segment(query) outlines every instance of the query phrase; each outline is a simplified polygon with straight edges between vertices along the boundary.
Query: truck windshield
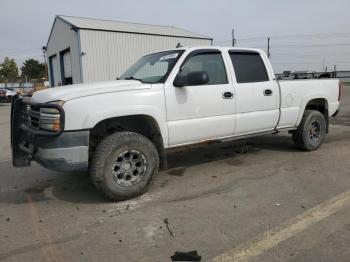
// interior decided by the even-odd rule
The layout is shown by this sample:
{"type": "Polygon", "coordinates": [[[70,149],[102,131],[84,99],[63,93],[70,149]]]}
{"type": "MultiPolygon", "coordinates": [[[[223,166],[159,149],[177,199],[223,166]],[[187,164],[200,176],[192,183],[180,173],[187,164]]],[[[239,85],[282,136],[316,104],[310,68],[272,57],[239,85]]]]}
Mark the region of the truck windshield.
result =
{"type": "Polygon", "coordinates": [[[119,79],[126,80],[138,80],[144,83],[164,83],[174,66],[185,50],[174,50],[164,52],[156,53],[144,56],[128,69],[119,79]]]}

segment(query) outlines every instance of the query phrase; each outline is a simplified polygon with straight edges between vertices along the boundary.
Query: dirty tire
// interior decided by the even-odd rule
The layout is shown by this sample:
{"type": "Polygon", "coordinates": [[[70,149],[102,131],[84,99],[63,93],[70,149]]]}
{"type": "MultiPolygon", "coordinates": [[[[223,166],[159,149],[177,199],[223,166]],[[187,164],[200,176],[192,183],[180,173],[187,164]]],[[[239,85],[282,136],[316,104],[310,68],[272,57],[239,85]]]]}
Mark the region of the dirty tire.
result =
{"type": "Polygon", "coordinates": [[[322,113],[318,111],[314,110],[306,110],[300,123],[297,130],[292,133],[292,138],[295,145],[301,149],[307,151],[313,151],[318,149],[321,145],[324,139],[326,132],[326,121],[322,113]]]}
{"type": "MultiPolygon", "coordinates": [[[[147,138],[139,134],[130,132],[117,132],[107,137],[99,144],[94,153],[91,165],[90,173],[93,184],[97,189],[110,199],[118,201],[125,200],[139,196],[145,192],[153,176],[157,174],[159,169],[159,158],[158,153],[153,143],[147,138]],[[126,152],[137,152],[141,154],[144,170],[143,175],[138,178],[140,180],[131,185],[119,184],[120,183],[131,183],[130,181],[135,178],[127,170],[121,175],[125,177],[119,180],[115,174],[114,174],[117,162],[125,158],[126,152]],[[132,178],[127,181],[126,179],[127,175],[132,178]]],[[[131,166],[131,164],[123,164],[127,160],[122,160],[122,171],[125,165],[131,166]]],[[[131,172],[133,172],[130,167],[131,172]]]]}

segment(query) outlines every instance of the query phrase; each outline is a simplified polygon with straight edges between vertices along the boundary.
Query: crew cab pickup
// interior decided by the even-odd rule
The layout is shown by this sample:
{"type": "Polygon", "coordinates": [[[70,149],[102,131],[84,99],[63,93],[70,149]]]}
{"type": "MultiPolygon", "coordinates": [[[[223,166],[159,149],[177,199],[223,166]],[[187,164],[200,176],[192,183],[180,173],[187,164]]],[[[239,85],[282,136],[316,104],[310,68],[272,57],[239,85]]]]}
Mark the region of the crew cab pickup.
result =
{"type": "Polygon", "coordinates": [[[112,81],[63,86],[35,92],[32,98],[21,98],[13,99],[11,120],[12,126],[11,138],[13,165],[17,167],[29,166],[32,160],[49,169],[61,171],[82,170],[89,170],[94,186],[107,196],[115,200],[124,200],[144,193],[152,177],[158,173],[159,168],[166,168],[166,149],[199,143],[210,140],[238,139],[286,130],[290,133],[295,144],[303,150],[313,151],[319,148],[329,128],[329,117],[337,115],[341,91],[339,80],[311,80],[277,81],[271,65],[265,53],[260,49],[209,47],[183,48],[150,54],[143,57],[128,69],[118,80],[112,81]]]}

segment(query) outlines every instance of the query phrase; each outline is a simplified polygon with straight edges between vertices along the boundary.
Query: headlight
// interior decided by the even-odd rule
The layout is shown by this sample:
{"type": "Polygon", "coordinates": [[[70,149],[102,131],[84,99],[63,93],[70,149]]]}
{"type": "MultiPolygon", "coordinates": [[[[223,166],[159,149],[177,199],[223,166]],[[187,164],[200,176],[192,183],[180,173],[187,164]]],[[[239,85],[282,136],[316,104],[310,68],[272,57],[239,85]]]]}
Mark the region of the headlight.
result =
{"type": "MultiPolygon", "coordinates": [[[[52,108],[46,107],[48,108],[42,107],[44,108],[40,108],[40,128],[46,130],[59,132],[61,129],[61,116],[60,111],[56,108],[52,108]]],[[[53,101],[48,103],[49,104],[53,104],[61,106],[63,106],[64,102],[65,101],[53,101]]]]}
{"type": "MultiPolygon", "coordinates": [[[[60,113],[58,109],[54,108],[41,108],[40,111],[41,113],[48,114],[58,114],[60,113]]],[[[48,102],[48,104],[51,104],[58,105],[62,107],[64,103],[64,101],[59,100],[57,101],[48,102]]]]}

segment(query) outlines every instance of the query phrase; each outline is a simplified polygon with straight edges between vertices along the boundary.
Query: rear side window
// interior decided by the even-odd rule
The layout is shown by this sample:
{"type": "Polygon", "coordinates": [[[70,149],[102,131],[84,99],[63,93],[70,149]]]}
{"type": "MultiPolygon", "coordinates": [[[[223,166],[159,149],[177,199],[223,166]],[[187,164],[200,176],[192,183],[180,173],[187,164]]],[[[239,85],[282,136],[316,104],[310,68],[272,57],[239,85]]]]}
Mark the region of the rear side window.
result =
{"type": "Polygon", "coordinates": [[[247,52],[230,52],[230,57],[235,71],[236,79],[238,83],[245,83],[260,82],[269,81],[267,72],[263,61],[259,53],[247,52]]]}

